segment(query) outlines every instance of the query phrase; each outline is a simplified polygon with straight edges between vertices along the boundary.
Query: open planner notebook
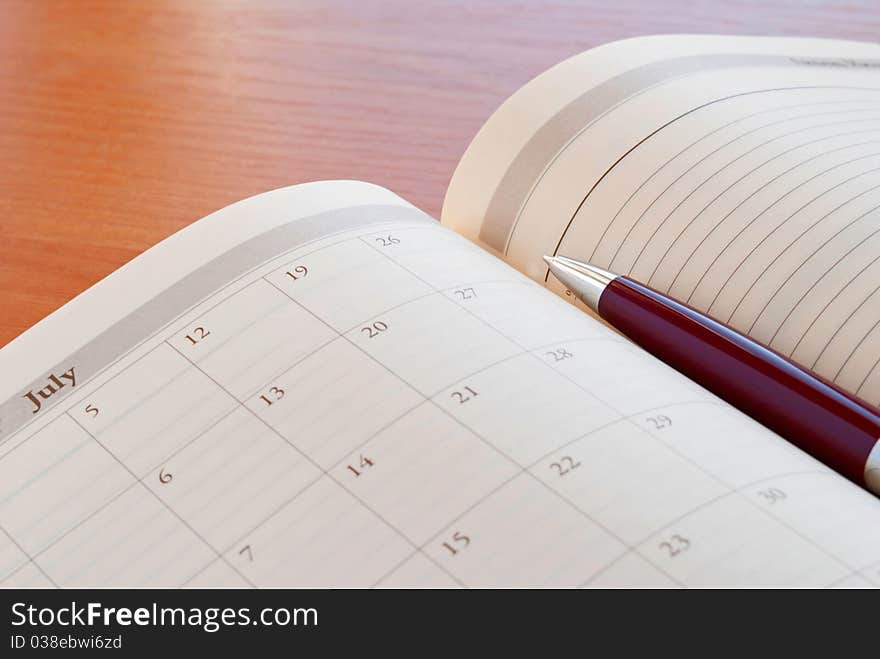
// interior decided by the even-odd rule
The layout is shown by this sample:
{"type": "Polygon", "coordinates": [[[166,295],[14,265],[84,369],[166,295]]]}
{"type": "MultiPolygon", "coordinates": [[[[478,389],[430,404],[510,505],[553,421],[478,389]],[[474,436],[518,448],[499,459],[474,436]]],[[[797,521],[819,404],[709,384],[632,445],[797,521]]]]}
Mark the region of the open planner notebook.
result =
{"type": "Polygon", "coordinates": [[[703,37],[654,37],[610,44],[564,62],[519,90],[484,126],[461,161],[446,197],[441,225],[384,188],[357,182],[320,182],[270,191],[222,209],[152,248],[0,350],[0,579],[6,586],[533,586],[880,585],[880,501],[640,350],[571,303],[548,277],[541,256],[560,253],[631,275],[749,333],[876,405],[880,393],[880,46],[829,41],[703,37]]]}

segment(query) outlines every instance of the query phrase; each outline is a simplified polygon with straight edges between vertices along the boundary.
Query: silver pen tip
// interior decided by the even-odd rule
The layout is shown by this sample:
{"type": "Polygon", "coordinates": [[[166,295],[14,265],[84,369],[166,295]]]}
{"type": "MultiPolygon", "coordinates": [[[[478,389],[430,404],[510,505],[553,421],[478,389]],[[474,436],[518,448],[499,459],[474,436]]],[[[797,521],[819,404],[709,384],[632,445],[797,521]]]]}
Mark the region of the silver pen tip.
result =
{"type": "Polygon", "coordinates": [[[607,285],[616,278],[616,275],[601,268],[566,257],[545,255],[543,258],[550,270],[559,281],[575,295],[595,311],[598,311],[598,304],[602,293],[607,285]]]}

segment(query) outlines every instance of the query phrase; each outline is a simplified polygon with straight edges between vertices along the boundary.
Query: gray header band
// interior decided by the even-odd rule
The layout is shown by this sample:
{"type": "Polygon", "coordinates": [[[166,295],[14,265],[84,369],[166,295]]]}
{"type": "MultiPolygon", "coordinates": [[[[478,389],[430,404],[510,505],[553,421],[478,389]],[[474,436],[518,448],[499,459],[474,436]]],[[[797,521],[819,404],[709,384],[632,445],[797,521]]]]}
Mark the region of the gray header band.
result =
{"type": "Polygon", "coordinates": [[[415,208],[392,205],[365,205],[330,211],[293,220],[251,238],[201,266],[98,335],[59,364],[28,385],[15,396],[0,404],[0,443],[59,403],[68,395],[99,374],[123,356],[213,293],[268,261],[313,241],[339,232],[377,223],[422,221],[433,222],[430,217],[415,208]],[[44,401],[37,415],[33,413],[34,405],[26,397],[27,392],[36,392],[49,384],[52,376],[65,385],[44,401]],[[76,387],[70,386],[61,375],[75,367],[76,387]]]}
{"type": "Polygon", "coordinates": [[[874,69],[880,65],[880,61],[868,60],[804,59],[779,55],[716,54],[679,57],[652,63],[632,69],[591,88],[571,102],[541,126],[516,156],[502,178],[489,203],[479,235],[481,241],[505,254],[519,214],[535,184],[545,169],[575,135],[584,130],[614,107],[662,83],[678,78],[714,69],[754,66],[807,66],[874,69]]]}

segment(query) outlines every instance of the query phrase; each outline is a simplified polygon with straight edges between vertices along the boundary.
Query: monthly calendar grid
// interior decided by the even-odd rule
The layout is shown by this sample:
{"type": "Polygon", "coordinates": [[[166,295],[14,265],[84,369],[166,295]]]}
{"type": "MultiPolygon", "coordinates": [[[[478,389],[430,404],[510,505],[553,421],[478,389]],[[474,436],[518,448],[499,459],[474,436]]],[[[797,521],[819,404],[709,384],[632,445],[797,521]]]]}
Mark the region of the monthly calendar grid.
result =
{"type": "MultiPolygon", "coordinates": [[[[712,399],[671,403],[630,413],[622,411],[559,368],[539,358],[536,353],[550,347],[586,341],[622,341],[616,338],[583,338],[529,347],[519,342],[469,308],[464,300],[452,299],[457,308],[515,346],[515,352],[466,374],[460,374],[434,391],[423,392],[394,369],[348,336],[361,322],[346,329],[337,329],[263,274],[201,312],[198,318],[236,297],[256,282],[264,282],[323,326],[329,335],[304,355],[287,364],[261,386],[237,395],[181,350],[167,337],[161,342],[231,398],[232,406],[226,412],[163,458],[159,465],[179,454],[236,411],[242,410],[264,426],[318,471],[317,475],[233,541],[218,547],[202,535],[170,504],[143,481],[155,468],[139,475],[70,412],[83,398],[63,412],[136,480],[77,523],[75,529],[130,490],[140,484],[216,556],[183,582],[190,583],[211,566],[221,561],[252,588],[258,585],[226,557],[228,553],[324,477],[349,495],[409,546],[411,550],[372,584],[379,585],[415,556],[422,556],[460,587],[470,585],[426,550],[444,532],[507,485],[520,478],[527,478],[563,503],[619,544],[624,549],[580,584],[588,585],[616,563],[630,555],[637,555],[675,584],[687,585],[639,547],[650,538],[701,508],[709,506],[725,497],[736,496],[777,524],[782,525],[848,571],[839,581],[860,573],[871,567],[855,568],[741,492],[765,481],[794,475],[798,472],[776,474],[734,488],[654,432],[639,425],[635,420],[648,413],[681,405],[721,405],[712,399]],[[346,461],[345,456],[326,465],[319,463],[272,423],[247,405],[247,401],[320,350],[340,339],[412,391],[417,401],[360,441],[346,455],[358,452],[386,430],[421,406],[427,404],[459,426],[512,466],[515,471],[439,527],[427,540],[418,543],[405,531],[397,526],[353,489],[342,482],[331,472],[346,461]],[[534,469],[542,462],[566,448],[618,423],[628,423],[640,434],[648,437],[716,482],[725,492],[664,523],[637,541],[627,540],[580,506],[577,502],[536,475],[534,469]],[[614,413],[612,419],[553,448],[537,458],[523,463],[435,400],[436,396],[455,384],[516,358],[529,359],[556,377],[566,381],[614,413]]],[[[426,292],[383,309],[380,316],[410,304],[433,297],[444,298],[453,289],[435,286],[392,255],[392,249],[380,249],[367,238],[377,231],[377,225],[370,225],[366,230],[307,252],[311,254],[351,241],[359,241],[386,260],[401,268],[427,288],[426,292]]],[[[69,529],[46,547],[35,553],[26,552],[10,533],[0,528],[51,583],[57,585],[38,563],[39,556],[73,530],[69,529]]],[[[527,286],[533,284],[527,280],[511,278],[506,280],[489,279],[457,284],[456,288],[502,283],[527,286]]],[[[394,228],[401,234],[417,229],[411,225],[394,228]]],[[[280,256],[253,271],[265,272],[268,263],[279,263],[280,256]]]]}
{"type": "MultiPolygon", "coordinates": [[[[77,528],[81,525],[86,522],[90,519],[101,510],[107,506],[108,506],[114,502],[122,496],[127,492],[138,485],[143,483],[143,477],[138,478],[130,469],[128,471],[133,474],[131,475],[137,479],[137,480],[106,501],[104,505],[94,511],[87,517],[82,520],[75,526],[70,529],[65,533],[48,546],[42,549],[40,553],[44,552],[66,536],[76,528],[77,528]]],[[[228,416],[236,409],[243,407],[247,409],[239,399],[239,406],[230,410],[225,414],[218,418],[217,420],[193,437],[170,454],[166,456],[160,461],[153,466],[150,470],[150,473],[160,466],[162,463],[167,462],[174,456],[182,451],[188,446],[197,440],[228,416]]],[[[219,549],[210,545],[205,539],[200,537],[201,540],[215,552],[218,556],[218,560],[221,560],[229,566],[229,562],[225,558],[225,553],[229,551],[237,542],[232,544],[228,547],[221,548],[219,549]]],[[[379,431],[370,436],[362,442],[361,446],[367,444],[377,434],[383,429],[393,424],[397,420],[412,411],[413,408],[408,408],[404,413],[397,417],[387,424],[379,431]]],[[[466,377],[479,373],[480,371],[485,370],[497,365],[497,364],[501,362],[493,362],[488,365],[482,369],[470,373],[465,376],[466,377]]],[[[340,463],[344,461],[345,458],[343,458],[333,465],[327,470],[322,470],[322,475],[326,475],[327,471],[331,470],[335,467],[340,463]]],[[[486,281],[474,282],[474,285],[479,285],[489,283],[495,283],[502,280],[492,280],[486,281]]],[[[444,289],[440,290],[433,290],[429,293],[422,297],[426,297],[432,295],[436,295],[437,293],[441,293],[448,289],[444,289]]],[[[317,478],[311,483],[304,488],[299,492],[295,495],[298,496],[310,486],[319,480],[319,479],[321,477],[317,478]]],[[[195,364],[173,346],[171,346],[174,350],[190,363],[195,364]]],[[[395,305],[395,307],[390,308],[385,311],[389,311],[393,309],[408,303],[416,300],[410,300],[410,301],[402,303],[399,305],[395,305]]],[[[255,394],[260,388],[264,388],[266,386],[264,385],[256,390],[257,391],[252,392],[247,396],[242,398],[246,399],[251,396],[255,394]]],[[[295,367],[297,363],[302,360],[300,360],[285,368],[285,370],[289,370],[295,367]]],[[[528,351],[524,349],[521,353],[516,353],[513,357],[519,356],[524,354],[528,354],[528,351]]],[[[175,511],[171,507],[166,504],[164,504],[171,512],[175,514],[175,516],[179,517],[175,511]]],[[[247,581],[247,580],[241,572],[233,567],[233,569],[247,581]]],[[[107,452],[113,455],[111,451],[105,447],[106,446],[101,445],[107,452]]],[[[455,576],[450,574],[449,576],[455,580],[458,581],[458,580],[455,576]]],[[[218,387],[223,388],[221,385],[214,380],[214,382],[218,387]]],[[[189,578],[191,580],[198,576],[198,573],[189,578]]],[[[424,401],[430,400],[430,396],[423,398],[424,401]]],[[[287,500],[289,501],[285,501],[282,507],[288,504],[291,501],[287,500]]],[[[253,527],[255,528],[249,530],[248,533],[252,533],[257,527],[253,527]]],[[[340,484],[340,486],[350,492],[350,490],[344,486],[340,484]]],[[[207,569],[213,563],[206,565],[204,569],[207,569]]],[[[344,334],[337,334],[338,337],[343,337],[344,339],[344,334]]],[[[81,424],[74,419],[75,422],[82,428],[81,424]]],[[[510,359],[510,356],[504,360],[499,361],[506,361],[506,359],[510,359]]],[[[170,345],[166,340],[165,344],[170,345]]],[[[94,435],[93,437],[90,432],[90,436],[94,439],[94,435]]],[[[291,444],[295,450],[297,448],[291,444]]],[[[248,287],[244,286],[241,290],[248,287]]],[[[322,345],[322,346],[330,342],[329,341],[322,345]]],[[[143,356],[145,356],[151,353],[147,353],[143,356]]],[[[541,349],[540,345],[537,349],[541,349]]],[[[359,497],[355,496],[359,501],[359,497]]],[[[382,517],[377,514],[377,517],[382,517]]],[[[273,431],[277,433],[274,429],[273,427],[273,431]]],[[[39,557],[39,554],[35,555],[39,557]]],[[[411,557],[407,556],[407,559],[411,557]]],[[[597,339],[600,340],[605,340],[603,339],[597,339]]],[[[298,449],[296,450],[301,453],[298,449]]],[[[459,422],[456,420],[457,424],[459,422]]],[[[510,481],[505,481],[506,483],[510,481]]],[[[369,508],[366,504],[365,506],[369,508]]],[[[376,515],[375,511],[371,511],[375,513],[376,515]]],[[[114,458],[116,457],[114,454],[114,458]]],[[[99,444],[101,443],[97,442],[99,444]]],[[[416,298],[419,299],[421,298],[416,298]]],[[[120,462],[122,465],[121,461],[120,462]]]]}
{"type": "MultiPolygon", "coordinates": [[[[426,542],[420,546],[414,544],[410,538],[392,524],[378,512],[369,506],[361,497],[330,474],[329,470],[325,470],[269,423],[264,419],[245,406],[242,400],[236,399],[240,405],[252,412],[258,419],[285,441],[306,459],[310,461],[313,465],[322,471],[323,475],[333,480],[336,484],[354,497],[380,520],[408,542],[412,544],[415,551],[406,556],[400,564],[402,564],[411,558],[414,553],[420,553],[433,563],[457,583],[464,586],[460,579],[448,570],[425,551],[425,547],[442,533],[444,526],[426,542]]],[[[458,424],[462,426],[502,457],[507,460],[519,470],[515,475],[501,484],[498,489],[511,481],[518,476],[525,475],[547,489],[550,493],[559,498],[598,527],[630,550],[633,550],[624,540],[615,534],[603,524],[565,498],[560,496],[555,490],[529,472],[527,468],[520,467],[519,463],[464,423],[432,400],[432,396],[424,396],[422,402],[433,405],[436,409],[458,424]]],[[[406,383],[406,380],[387,365],[376,359],[347,337],[344,333],[340,333],[306,307],[301,307],[323,324],[339,338],[343,339],[367,357],[377,363],[402,382],[406,383]]],[[[425,284],[432,291],[417,299],[433,295],[442,295],[444,289],[438,289],[415,274],[410,270],[404,267],[411,275],[425,284]]],[[[290,299],[295,304],[299,304],[295,299],[289,296],[287,292],[276,285],[264,276],[263,279],[290,299]]],[[[383,253],[365,240],[366,244],[387,259],[394,261],[391,257],[383,253]]],[[[410,303],[416,300],[409,300],[382,311],[385,313],[400,306],[410,303]]],[[[198,369],[198,364],[175,348],[178,353],[198,369]]],[[[655,565],[659,570],[676,583],[680,583],[660,567],[655,565]]],[[[531,354],[530,350],[520,345],[521,354],[531,354]]],[[[225,390],[231,396],[233,395],[217,381],[211,378],[217,385],[225,390]]],[[[485,498],[478,501],[468,509],[472,508],[483,502],[485,498]]],[[[497,328],[487,325],[492,331],[498,332],[497,328]]],[[[485,282],[471,282],[470,285],[478,285],[485,282]]],[[[362,445],[366,445],[373,437],[369,437],[362,445]]],[[[405,412],[402,417],[409,413],[411,409],[405,412]]],[[[352,327],[358,327],[358,323],[352,327]]],[[[262,386],[268,386],[268,382],[262,386]]],[[[449,522],[454,523],[455,519],[449,522]]],[[[449,386],[450,382],[444,386],[449,386]]],[[[381,583],[381,579],[376,583],[381,583]]]]}

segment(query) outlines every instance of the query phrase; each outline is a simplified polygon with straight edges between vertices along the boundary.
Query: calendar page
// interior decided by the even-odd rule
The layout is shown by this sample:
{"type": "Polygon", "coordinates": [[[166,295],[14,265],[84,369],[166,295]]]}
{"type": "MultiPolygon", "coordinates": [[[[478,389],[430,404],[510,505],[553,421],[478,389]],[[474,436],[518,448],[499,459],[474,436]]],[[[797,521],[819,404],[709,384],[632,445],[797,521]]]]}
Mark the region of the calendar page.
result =
{"type": "Polygon", "coordinates": [[[380,187],[352,182],[325,182],[268,192],[221,210],[153,248],[0,350],[0,581],[5,586],[364,587],[834,585],[880,585],[880,502],[505,264],[380,187]]]}

